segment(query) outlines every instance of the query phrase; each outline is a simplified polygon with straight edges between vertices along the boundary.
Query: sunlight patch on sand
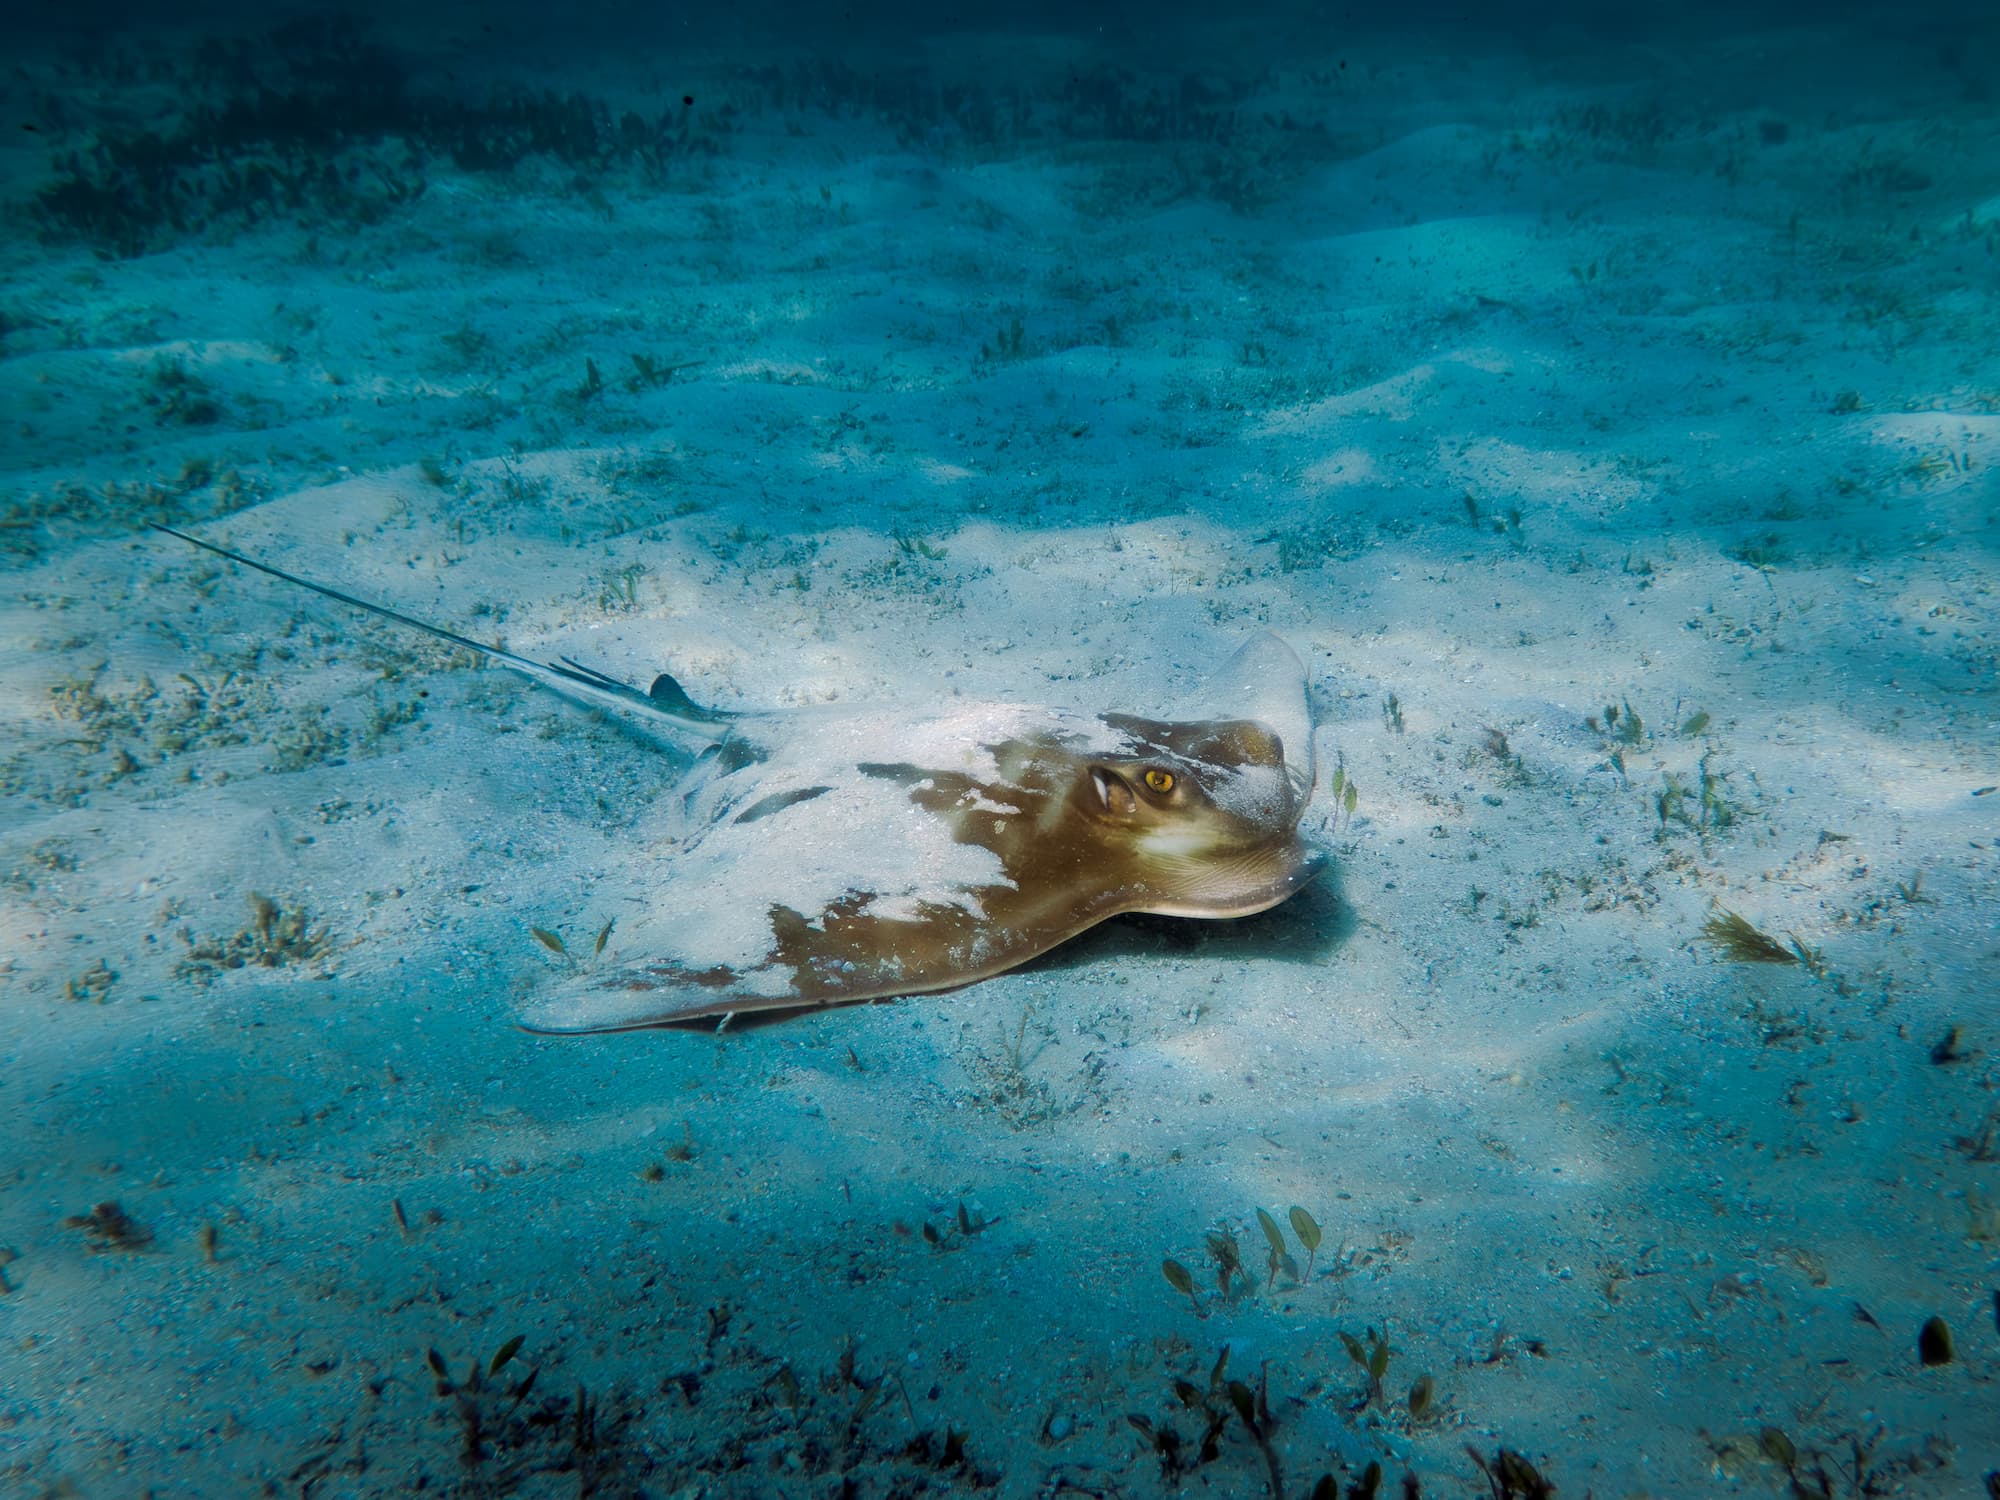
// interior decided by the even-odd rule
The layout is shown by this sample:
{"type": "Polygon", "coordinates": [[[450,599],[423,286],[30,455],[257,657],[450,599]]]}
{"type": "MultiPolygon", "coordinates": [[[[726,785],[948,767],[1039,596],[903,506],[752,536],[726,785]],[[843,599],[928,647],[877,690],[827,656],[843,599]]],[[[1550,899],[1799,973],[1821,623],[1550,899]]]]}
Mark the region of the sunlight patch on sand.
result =
{"type": "Polygon", "coordinates": [[[1440,444],[1436,463],[1452,484],[1465,486],[1487,510],[1514,498],[1541,506],[1602,516],[1619,510],[1644,497],[1648,489],[1642,481],[1620,473],[1613,465],[1568,450],[1533,449],[1492,438],[1461,448],[1440,444]]]}
{"type": "Polygon", "coordinates": [[[1280,409],[1268,415],[1258,429],[1258,436],[1298,435],[1325,430],[1344,420],[1359,416],[1377,416],[1400,422],[1411,420],[1418,411],[1421,400],[1437,377],[1436,366],[1424,363],[1402,373],[1349,392],[1331,396],[1304,405],[1280,409]]]}
{"type": "Polygon", "coordinates": [[[1382,476],[1375,459],[1367,450],[1356,447],[1347,447],[1333,452],[1311,464],[1298,478],[1302,487],[1323,491],[1378,482],[1382,476]]]}

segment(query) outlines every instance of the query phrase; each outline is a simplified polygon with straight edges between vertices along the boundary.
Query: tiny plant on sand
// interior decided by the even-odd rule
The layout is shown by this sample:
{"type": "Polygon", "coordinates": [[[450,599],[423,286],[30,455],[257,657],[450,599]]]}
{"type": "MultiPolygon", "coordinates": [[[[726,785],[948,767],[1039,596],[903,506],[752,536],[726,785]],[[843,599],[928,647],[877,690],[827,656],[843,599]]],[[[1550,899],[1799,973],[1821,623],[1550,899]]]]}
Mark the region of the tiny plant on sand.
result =
{"type": "Polygon", "coordinates": [[[83,1231],[90,1250],[140,1250],[152,1243],[153,1236],[150,1230],[135,1220],[115,1200],[97,1204],[89,1213],[69,1216],[62,1221],[63,1227],[83,1231]]]}
{"type": "Polygon", "coordinates": [[[1333,807],[1332,823],[1335,829],[1339,828],[1344,817],[1347,827],[1351,827],[1358,801],[1358,792],[1355,784],[1346,772],[1344,765],[1337,765],[1333,774],[1331,788],[1333,807]]]}
{"type": "Polygon", "coordinates": [[[1026,356],[1025,331],[1022,320],[1017,314],[1004,326],[997,330],[994,342],[990,345],[982,344],[980,353],[982,360],[1019,360],[1026,356]]]}
{"type": "MultiPolygon", "coordinates": [[[[532,937],[549,952],[562,959],[573,972],[580,967],[580,960],[568,947],[564,938],[556,931],[532,925],[529,930],[532,937]]],[[[602,954],[615,924],[615,917],[605,923],[594,939],[591,955],[593,960],[602,954]]]]}
{"type": "Polygon", "coordinates": [[[998,1216],[990,1217],[967,1209],[963,1200],[959,1200],[956,1206],[955,1220],[941,1230],[926,1219],[921,1226],[922,1237],[932,1249],[944,1251],[962,1249],[968,1240],[1001,1221],[998,1216]]]}
{"type": "Polygon", "coordinates": [[[1751,963],[1799,964],[1816,978],[1825,978],[1828,967],[1822,953],[1804,943],[1796,934],[1788,933],[1789,946],[1784,945],[1760,930],[1739,914],[1726,908],[1719,907],[1703,924],[1701,935],[1733,961],[1751,963]]]}
{"type": "Polygon", "coordinates": [[[271,968],[322,959],[331,949],[331,939],[325,926],[314,927],[304,908],[285,908],[276,900],[254,892],[248,894],[252,915],[250,923],[232,938],[184,936],[189,951],[176,967],[176,975],[207,983],[221,971],[252,966],[271,968]]]}
{"type": "Polygon", "coordinates": [[[1555,1494],[1555,1486],[1541,1475],[1533,1464],[1518,1452],[1502,1447],[1489,1459],[1468,1444],[1467,1452],[1487,1480],[1494,1500],[1546,1500],[1555,1494]]]}
{"type": "Polygon", "coordinates": [[[1192,1276],[1185,1266],[1170,1257],[1162,1262],[1162,1273],[1168,1284],[1177,1292],[1188,1297],[1197,1314],[1205,1316],[1196,1293],[1192,1276]]]}
{"type": "MultiPolygon", "coordinates": [[[[1786,1493],[1795,1500],[1833,1500],[1837,1497],[1879,1495],[1894,1492],[1875,1450],[1886,1433],[1880,1427],[1866,1438],[1855,1432],[1844,1434],[1840,1444],[1844,1451],[1830,1452],[1810,1443],[1802,1447],[1783,1428],[1766,1424],[1753,1438],[1718,1439],[1702,1434],[1721,1457],[1741,1455],[1769,1461],[1783,1470],[1787,1484],[1786,1493]]],[[[1531,1495],[1547,1495],[1549,1490],[1519,1492],[1531,1495]]]]}
{"type": "Polygon", "coordinates": [[[634,563],[604,574],[598,602],[599,607],[607,611],[630,612],[638,606],[638,581],[649,571],[645,563],[634,563]]]}
{"type": "Polygon", "coordinates": [[[1698,792],[1670,770],[1662,770],[1662,788],[1654,798],[1663,840],[1671,822],[1706,834],[1718,833],[1733,827],[1742,817],[1742,809],[1725,794],[1725,776],[1711,768],[1709,755],[1704,753],[1699,764],[1699,785],[1698,792]],[[1696,809],[1690,812],[1691,801],[1696,809]]]}
{"type": "Polygon", "coordinates": [[[628,1436],[641,1411],[623,1396],[604,1403],[579,1383],[573,1396],[544,1395],[531,1403],[540,1367],[515,1375],[524,1338],[518,1334],[504,1342],[489,1359],[472,1361],[464,1378],[453,1379],[443,1353],[432,1347],[425,1356],[438,1396],[447,1402],[458,1423],[461,1461],[467,1476],[466,1494],[495,1496],[518,1493],[524,1482],[537,1475],[565,1474],[574,1480],[565,1490],[581,1497],[633,1493],[632,1482],[650,1469],[650,1461],[628,1436]]]}
{"type": "Polygon", "coordinates": [[[1241,1264],[1240,1249],[1234,1236],[1226,1227],[1209,1233],[1206,1240],[1207,1247],[1216,1264],[1218,1293],[1225,1302],[1232,1300],[1232,1282],[1239,1275],[1249,1279],[1241,1264]]]}
{"type": "Polygon", "coordinates": [[[1610,743],[1614,742],[1627,747],[1637,747],[1645,741],[1645,728],[1643,718],[1631,706],[1628,699],[1622,699],[1620,704],[1607,704],[1601,716],[1586,716],[1585,725],[1610,743]]]}
{"type": "MultiPolygon", "coordinates": [[[[1206,1389],[1185,1377],[1172,1381],[1173,1394],[1183,1411],[1195,1421],[1200,1432],[1192,1439],[1184,1437],[1168,1416],[1156,1419],[1142,1413],[1127,1413],[1126,1423],[1147,1443],[1160,1465],[1162,1478],[1177,1488],[1184,1477],[1221,1457],[1232,1417],[1263,1463],[1269,1500],[1285,1500],[1286,1492],[1280,1454],[1275,1441],[1278,1423],[1271,1406],[1268,1362],[1261,1367],[1255,1385],[1228,1376],[1229,1349],[1225,1346],[1209,1370],[1206,1389]]],[[[1315,1500],[1372,1500],[1379,1495],[1383,1475],[1380,1462],[1371,1462],[1364,1474],[1344,1487],[1333,1472],[1324,1473],[1304,1494],[1315,1500]]],[[[1405,1477],[1404,1495],[1415,1497],[1420,1494],[1413,1477],[1405,1477]]]]}
{"type": "Polygon", "coordinates": [[[1297,1266],[1289,1252],[1277,1222],[1267,1211],[1260,1207],[1256,1211],[1256,1217],[1267,1242],[1269,1253],[1267,1261],[1267,1289],[1275,1285],[1277,1275],[1282,1270],[1295,1282],[1303,1282],[1297,1266]]]}
{"type": "Polygon", "coordinates": [[[1302,1207],[1295,1205],[1289,1209],[1289,1219],[1301,1243],[1308,1253],[1308,1260],[1302,1280],[1310,1282],[1314,1260],[1322,1238],[1320,1228],[1313,1216],[1302,1207]]]}
{"type": "Polygon", "coordinates": [[[1392,1352],[1385,1335],[1371,1328],[1366,1331],[1367,1344],[1344,1331],[1340,1333],[1340,1339],[1350,1358],[1367,1376],[1367,1386],[1355,1409],[1360,1410],[1372,1404],[1380,1404],[1383,1398],[1383,1382],[1392,1352]]]}
{"type": "Polygon", "coordinates": [[[534,1388],[540,1370],[532,1366],[516,1379],[502,1379],[502,1371],[513,1361],[526,1339],[518,1334],[504,1342],[486,1362],[473,1361],[464,1380],[452,1380],[445,1357],[434,1347],[427,1352],[426,1361],[436,1380],[436,1395],[451,1402],[459,1421],[463,1440],[462,1461],[473,1470],[493,1455],[493,1441],[505,1433],[534,1388]]]}

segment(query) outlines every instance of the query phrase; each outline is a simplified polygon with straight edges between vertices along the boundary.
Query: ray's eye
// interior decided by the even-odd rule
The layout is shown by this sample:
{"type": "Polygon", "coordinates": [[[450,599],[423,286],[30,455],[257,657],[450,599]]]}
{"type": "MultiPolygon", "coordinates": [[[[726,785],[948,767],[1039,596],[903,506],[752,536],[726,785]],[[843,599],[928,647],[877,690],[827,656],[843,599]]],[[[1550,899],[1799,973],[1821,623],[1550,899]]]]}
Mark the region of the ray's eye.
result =
{"type": "Polygon", "coordinates": [[[1172,791],[1176,783],[1176,779],[1171,772],[1155,768],[1145,771],[1143,779],[1147,788],[1157,794],[1165,794],[1172,791]]]}

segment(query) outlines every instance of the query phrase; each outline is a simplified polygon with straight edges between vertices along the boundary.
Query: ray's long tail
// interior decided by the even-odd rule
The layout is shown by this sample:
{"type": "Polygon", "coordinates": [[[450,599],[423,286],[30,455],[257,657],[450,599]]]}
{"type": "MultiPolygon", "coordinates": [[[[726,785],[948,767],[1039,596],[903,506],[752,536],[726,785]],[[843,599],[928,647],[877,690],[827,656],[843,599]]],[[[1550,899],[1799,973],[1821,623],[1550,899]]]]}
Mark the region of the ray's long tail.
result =
{"type": "Polygon", "coordinates": [[[285,570],[164,524],[154,523],[152,528],[237,564],[482,655],[546,687],[631,718],[636,710],[646,715],[641,725],[657,728],[663,719],[672,730],[716,743],[728,737],[737,714],[696,704],[672,676],[662,673],[644,691],[567,657],[544,663],[455,632],[285,570]]]}

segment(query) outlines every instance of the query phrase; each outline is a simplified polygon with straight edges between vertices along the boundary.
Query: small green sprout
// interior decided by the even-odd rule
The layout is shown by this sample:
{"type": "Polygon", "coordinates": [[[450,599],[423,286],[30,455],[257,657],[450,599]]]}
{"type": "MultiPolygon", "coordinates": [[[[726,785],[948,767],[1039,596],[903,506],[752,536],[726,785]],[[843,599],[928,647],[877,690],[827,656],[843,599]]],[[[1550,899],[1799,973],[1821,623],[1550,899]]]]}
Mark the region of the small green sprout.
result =
{"type": "Polygon", "coordinates": [[[1790,1474],[1797,1464],[1798,1456],[1796,1446],[1783,1430],[1774,1426],[1766,1426],[1759,1431],[1758,1444],[1761,1451],[1790,1474]]]}
{"type": "Polygon", "coordinates": [[[1218,1292],[1227,1299],[1231,1280],[1242,1271],[1240,1251],[1234,1236],[1226,1229],[1208,1233],[1206,1241],[1209,1252],[1217,1266],[1218,1292]]]}
{"type": "Polygon", "coordinates": [[[1412,1385],[1407,1398],[1408,1411],[1413,1422],[1421,1421],[1431,1409],[1434,1398],[1434,1383],[1430,1375],[1422,1375],[1412,1385]]]}
{"type": "Polygon", "coordinates": [[[1700,763],[1700,802],[1703,827],[1725,829],[1735,823],[1737,815],[1734,806],[1723,797],[1721,792],[1722,778],[1709,770],[1709,757],[1704,755],[1700,763]]]}
{"type": "Polygon", "coordinates": [[[1282,1233],[1275,1219],[1260,1206],[1256,1211],[1256,1216],[1269,1248],[1267,1289],[1275,1284],[1276,1276],[1280,1269],[1287,1269],[1295,1281],[1301,1279],[1285,1244],[1282,1233]]]}
{"type": "Polygon", "coordinates": [[[690,1122],[683,1120],[683,1139],[668,1146],[665,1151],[667,1160],[679,1163],[688,1163],[693,1161],[698,1153],[692,1138],[690,1122]]]}
{"type": "Polygon", "coordinates": [[[1176,1291],[1187,1296],[1198,1314],[1201,1310],[1192,1277],[1186,1267],[1171,1257],[1162,1261],[1162,1273],[1168,1284],[1176,1291]]]}
{"type": "Polygon", "coordinates": [[[993,358],[1006,359],[1019,359],[1025,356],[1025,329],[1021,318],[1016,314],[1006,327],[996,330],[996,348],[990,350],[982,344],[982,355],[993,358]]]}
{"type": "Polygon", "coordinates": [[[1264,1244],[1270,1245],[1270,1273],[1274,1279],[1278,1274],[1278,1258],[1284,1254],[1284,1232],[1278,1228],[1278,1221],[1260,1208],[1256,1213],[1256,1226],[1264,1231],[1264,1244]]]}
{"type": "Polygon", "coordinates": [[[1532,1463],[1516,1451],[1501,1447],[1490,1460],[1468,1444],[1466,1451],[1487,1479],[1496,1500],[1549,1500],[1555,1493],[1555,1486],[1541,1475],[1532,1463]]]}
{"type": "Polygon", "coordinates": [[[1663,832],[1670,821],[1690,822],[1683,807],[1687,794],[1687,788],[1672,771],[1662,770],[1662,790],[1656,794],[1656,809],[1663,832]]]}
{"type": "Polygon", "coordinates": [[[453,1403],[462,1428],[464,1459],[469,1468],[478,1464],[487,1453],[489,1440],[513,1421],[535,1386],[539,1368],[531,1368],[512,1386],[490,1384],[518,1354],[524,1342],[524,1336],[511,1337],[486,1361],[473,1360],[463,1381],[453,1381],[444,1355],[434,1346],[426,1351],[425,1361],[435,1380],[436,1396],[453,1403]]]}
{"type": "Polygon", "coordinates": [[[1614,739],[1629,747],[1641,744],[1645,733],[1643,719],[1631,706],[1628,700],[1621,700],[1621,704],[1607,704],[1603,710],[1601,719],[1597,716],[1586,716],[1584,723],[1589,729],[1608,740],[1614,739]]]}
{"type": "Polygon", "coordinates": [[[1302,1207],[1295,1205],[1289,1209],[1289,1220],[1301,1243],[1308,1252],[1308,1262],[1303,1280],[1310,1281],[1314,1258],[1321,1242],[1320,1227],[1309,1212],[1302,1207]]]}
{"type": "Polygon", "coordinates": [[[1368,1341],[1366,1345],[1352,1335],[1343,1331],[1338,1335],[1351,1360],[1364,1371],[1368,1379],[1368,1385],[1360,1406],[1364,1407],[1382,1401],[1384,1379],[1392,1352],[1385,1335],[1370,1327],[1366,1332],[1368,1341]]]}
{"type": "Polygon", "coordinates": [[[1821,949],[1808,945],[1794,933],[1787,933],[1791,949],[1798,963],[1816,980],[1824,981],[1829,977],[1830,968],[1821,949]]]}
{"type": "Polygon", "coordinates": [[[525,1341],[525,1335],[517,1334],[502,1344],[492,1357],[488,1366],[488,1375],[495,1375],[518,1353],[525,1341]]]}
{"type": "Polygon", "coordinates": [[[630,612],[638,606],[638,580],[649,571],[645,563],[635,563],[608,573],[604,577],[599,597],[599,608],[630,612]]]}
{"type": "MultiPolygon", "coordinates": [[[[1641,743],[1644,733],[1644,726],[1642,718],[1631,706],[1628,700],[1623,702],[1623,714],[1618,726],[1618,733],[1627,744],[1635,746],[1641,743]]],[[[1615,711],[1607,708],[1607,718],[1615,711]]]]}
{"type": "Polygon", "coordinates": [[[1260,1372],[1259,1386],[1254,1394],[1245,1382],[1232,1380],[1225,1387],[1230,1404],[1265,1460],[1269,1478],[1270,1492],[1273,1497],[1283,1497],[1283,1483],[1280,1459],[1271,1437],[1274,1424],[1268,1402],[1268,1363],[1260,1372]]]}
{"type": "Polygon", "coordinates": [[[1358,801],[1358,792],[1356,786],[1345,770],[1344,765],[1338,765],[1334,771],[1331,786],[1334,809],[1333,821],[1337,828],[1343,815],[1350,826],[1358,801]]]}

